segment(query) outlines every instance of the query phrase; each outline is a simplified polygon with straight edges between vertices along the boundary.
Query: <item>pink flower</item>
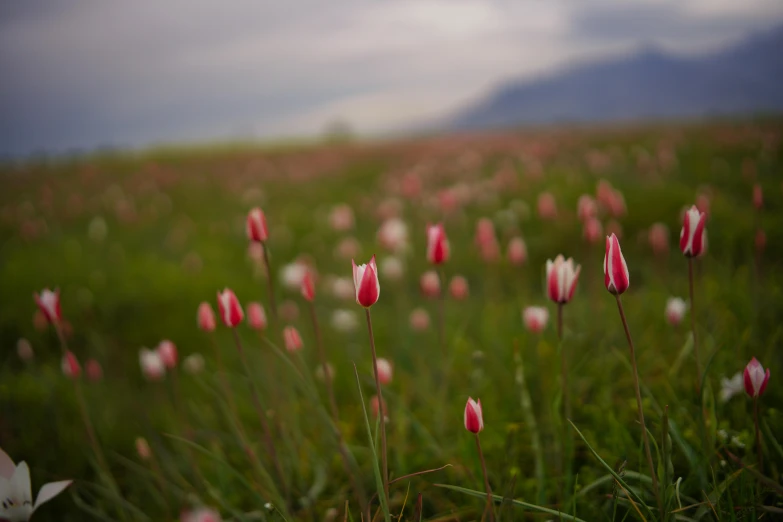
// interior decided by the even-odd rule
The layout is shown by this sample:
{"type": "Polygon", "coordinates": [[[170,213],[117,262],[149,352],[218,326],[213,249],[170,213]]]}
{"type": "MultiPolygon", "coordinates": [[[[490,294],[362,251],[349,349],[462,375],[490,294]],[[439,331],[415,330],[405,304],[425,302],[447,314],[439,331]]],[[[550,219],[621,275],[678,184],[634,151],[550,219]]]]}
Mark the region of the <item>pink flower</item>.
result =
{"type": "Polygon", "coordinates": [[[102,368],[99,362],[95,359],[91,359],[86,362],[85,369],[86,375],[88,379],[93,382],[100,381],[103,377],[103,373],[102,368]]]}
{"type": "Polygon", "coordinates": [[[408,232],[406,223],[399,218],[393,217],[384,221],[378,231],[377,236],[379,241],[383,247],[393,252],[398,252],[407,248],[408,242],[408,232]]]}
{"type": "Polygon", "coordinates": [[[166,367],[160,355],[157,351],[142,348],[139,353],[139,357],[140,367],[145,378],[152,381],[157,381],[162,379],[165,375],[165,371],[166,367]]]}
{"type": "Polygon", "coordinates": [[[588,243],[592,244],[597,243],[603,234],[603,228],[601,222],[596,218],[590,218],[584,222],[583,231],[583,236],[588,243]]]}
{"type": "Polygon", "coordinates": [[[626,207],[625,200],[623,194],[619,191],[613,189],[611,197],[608,201],[608,208],[613,217],[619,218],[626,214],[626,207]]]}
{"type": "Polygon", "coordinates": [[[169,369],[176,368],[178,357],[176,345],[172,342],[168,340],[164,340],[159,343],[157,349],[158,353],[164,365],[169,369]]]}
{"type": "Polygon", "coordinates": [[[301,283],[301,293],[304,298],[309,302],[313,302],[315,295],[315,291],[314,282],[313,278],[312,271],[307,269],[301,283]]]}
{"type": "Polygon", "coordinates": [[[754,356],[744,370],[744,384],[746,393],[751,397],[759,397],[764,393],[770,376],[770,370],[766,368],[766,371],[756,358],[754,356]]]}
{"type": "Polygon", "coordinates": [[[669,231],[666,225],[662,223],[655,223],[650,227],[648,235],[648,240],[654,254],[658,256],[666,255],[669,251],[669,231]]]}
{"type": "Polygon", "coordinates": [[[218,291],[217,297],[219,312],[225,326],[227,326],[232,328],[237,326],[244,318],[244,312],[234,292],[227,288],[222,293],[218,291]]]}
{"type": "Polygon", "coordinates": [[[382,358],[378,358],[376,366],[380,383],[384,385],[391,383],[393,375],[393,368],[391,363],[386,359],[382,358]]]}
{"type": "Polygon", "coordinates": [[[331,212],[329,218],[330,224],[333,230],[338,231],[346,231],[352,229],[354,226],[354,213],[350,206],[346,204],[341,204],[334,207],[331,212]]]}
{"type": "Polygon", "coordinates": [[[532,333],[538,334],[542,332],[546,326],[549,316],[547,308],[538,306],[528,306],[523,311],[523,321],[526,328],[532,333]]]}
{"type": "Polygon", "coordinates": [[[753,205],[757,210],[761,210],[763,207],[763,194],[761,186],[758,183],[753,186],[753,205]]]}
{"type": "Polygon", "coordinates": [[[404,266],[402,261],[398,257],[390,256],[382,259],[380,266],[381,275],[390,281],[400,281],[404,275],[404,266]]]}
{"type": "Polygon", "coordinates": [[[665,317],[670,324],[676,326],[682,321],[687,310],[687,303],[682,299],[678,297],[670,297],[667,301],[665,311],[665,317]]]}
{"type": "Polygon", "coordinates": [[[606,250],[604,262],[605,284],[608,291],[615,295],[619,295],[625,292],[628,288],[630,283],[629,278],[629,273],[626,262],[622,254],[619,242],[616,236],[613,234],[606,237],[606,250]]]}
{"type": "Polygon", "coordinates": [[[265,215],[260,208],[253,208],[248,214],[246,224],[246,231],[248,239],[252,241],[263,242],[268,239],[268,233],[265,215]]]}
{"type": "Polygon", "coordinates": [[[436,271],[431,270],[422,274],[420,281],[421,292],[427,297],[437,297],[440,293],[440,279],[436,271]]]}
{"type": "Polygon", "coordinates": [[[376,263],[375,258],[375,254],[367,264],[357,265],[352,259],[353,277],[357,303],[366,308],[370,307],[377,302],[379,298],[380,288],[376,263]]]}
{"type": "Polygon", "coordinates": [[[146,439],[142,437],[138,437],[135,441],[135,446],[138,456],[143,460],[148,460],[152,455],[151,449],[146,439]]]}
{"type": "Polygon", "coordinates": [[[584,194],[579,197],[577,205],[577,214],[580,221],[584,222],[597,216],[597,206],[595,201],[589,194],[584,194]]]}
{"type": "Polygon", "coordinates": [[[303,342],[301,337],[297,329],[291,326],[289,326],[283,329],[283,336],[284,342],[286,349],[290,352],[295,352],[301,350],[303,346],[303,342]]]}
{"type": "Polygon", "coordinates": [[[409,319],[410,325],[412,330],[417,331],[423,331],[429,328],[430,320],[428,312],[422,308],[417,308],[412,311],[409,319]]]}
{"type": "MultiPolygon", "coordinates": [[[[377,395],[373,395],[370,399],[370,405],[373,417],[377,419],[379,412],[379,401],[377,395]]],[[[388,410],[387,405],[385,399],[382,402],[382,409],[384,416],[385,422],[389,420],[388,414],[388,410]]]]}
{"type": "Polygon", "coordinates": [[[52,291],[48,289],[44,289],[40,294],[34,292],[34,299],[39,309],[49,323],[54,323],[59,322],[62,318],[59,296],[59,288],[52,291]]]}
{"type": "Polygon", "coordinates": [[[81,368],[77,358],[71,351],[67,351],[65,355],[63,356],[61,366],[64,375],[72,379],[78,378],[81,374],[81,368]]]}
{"type": "Polygon", "coordinates": [[[554,196],[550,192],[545,192],[538,195],[537,206],[538,214],[541,219],[548,220],[553,220],[557,218],[557,207],[554,196]]]}
{"type": "Polygon", "coordinates": [[[554,261],[548,260],[546,264],[547,292],[550,299],[557,303],[564,304],[569,302],[573,297],[581,269],[580,265],[574,266],[574,262],[571,257],[566,261],[562,255],[558,255],[554,261]]]}
{"type": "Polygon", "coordinates": [[[204,331],[209,332],[214,331],[216,327],[216,322],[214,313],[209,303],[203,302],[198,306],[197,319],[199,328],[204,331]]]}
{"type": "Polygon", "coordinates": [[[433,264],[441,264],[449,260],[450,253],[450,249],[448,240],[446,236],[443,224],[427,225],[427,260],[433,264]]]}
{"type": "Polygon", "coordinates": [[[467,280],[462,276],[457,275],[453,277],[450,283],[449,288],[452,297],[457,300],[462,300],[468,297],[469,292],[469,288],[467,280]]]}
{"type": "Polygon", "coordinates": [[[464,412],[464,423],[465,429],[472,433],[477,434],[484,429],[482,408],[480,400],[474,401],[471,397],[467,401],[464,412]]]}
{"type": "Polygon", "coordinates": [[[525,263],[527,256],[527,250],[526,245],[522,237],[514,237],[509,242],[507,248],[507,259],[512,265],[519,266],[525,263]]]}
{"type": "Polygon", "coordinates": [[[685,213],[682,230],[680,236],[680,249],[685,256],[690,257],[697,257],[703,253],[705,241],[705,230],[706,214],[698,210],[695,205],[685,213]]]}
{"type": "Polygon", "coordinates": [[[218,512],[210,508],[203,507],[193,510],[183,511],[180,515],[180,522],[222,522],[222,518],[218,512]]]}
{"type": "Polygon", "coordinates": [[[247,306],[247,317],[250,328],[257,330],[264,330],[267,326],[267,318],[263,306],[257,302],[250,302],[247,306]]]}

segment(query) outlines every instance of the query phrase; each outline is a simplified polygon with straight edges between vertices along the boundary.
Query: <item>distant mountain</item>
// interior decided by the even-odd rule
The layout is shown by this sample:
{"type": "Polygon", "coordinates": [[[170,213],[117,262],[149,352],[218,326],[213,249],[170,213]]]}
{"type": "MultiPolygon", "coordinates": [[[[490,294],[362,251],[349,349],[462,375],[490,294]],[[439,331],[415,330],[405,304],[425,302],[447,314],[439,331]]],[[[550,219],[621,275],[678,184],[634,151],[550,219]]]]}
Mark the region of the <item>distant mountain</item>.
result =
{"type": "Polygon", "coordinates": [[[678,57],[649,47],[629,56],[574,66],[544,78],[508,83],[475,105],[458,114],[447,123],[450,128],[460,130],[510,126],[519,124],[563,122],[586,122],[731,115],[783,111],[783,27],[752,36],[735,46],[712,54],[695,57],[678,57]]]}

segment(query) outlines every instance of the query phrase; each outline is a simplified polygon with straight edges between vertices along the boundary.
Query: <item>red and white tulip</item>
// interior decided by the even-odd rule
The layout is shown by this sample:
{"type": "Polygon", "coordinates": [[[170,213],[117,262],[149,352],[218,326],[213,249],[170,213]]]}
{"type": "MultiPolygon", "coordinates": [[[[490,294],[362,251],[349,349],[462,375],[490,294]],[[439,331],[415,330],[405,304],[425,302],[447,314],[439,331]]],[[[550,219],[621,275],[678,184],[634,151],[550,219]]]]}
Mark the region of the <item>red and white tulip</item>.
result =
{"type": "Polygon", "coordinates": [[[391,363],[386,359],[382,358],[378,358],[376,366],[380,383],[384,385],[391,383],[393,375],[393,368],[391,363]]]}
{"type": "Polygon", "coordinates": [[[575,266],[572,258],[565,260],[562,255],[558,255],[554,261],[548,259],[546,266],[547,293],[549,298],[556,303],[563,304],[570,302],[573,297],[581,269],[580,265],[575,266]]]}
{"type": "Polygon", "coordinates": [[[702,254],[706,244],[706,234],[705,230],[706,216],[706,212],[700,212],[696,206],[692,206],[684,215],[683,226],[680,236],[680,249],[685,256],[690,257],[696,257],[702,254]]]}
{"type": "Polygon", "coordinates": [[[246,233],[249,240],[259,242],[265,242],[268,238],[268,232],[266,220],[264,212],[259,208],[253,208],[248,214],[246,222],[246,233]]]}
{"type": "Polygon", "coordinates": [[[628,288],[630,283],[627,265],[621,251],[619,241],[616,236],[613,234],[606,237],[606,250],[604,262],[605,284],[608,291],[615,295],[619,295],[625,292],[628,288]]]}
{"type": "Polygon", "coordinates": [[[753,398],[761,396],[765,391],[770,375],[770,369],[765,370],[759,361],[754,357],[747,365],[744,371],[744,385],[746,393],[753,398]]]}
{"type": "Polygon", "coordinates": [[[353,277],[356,297],[356,302],[365,308],[369,308],[378,301],[380,292],[380,287],[377,268],[374,254],[367,264],[358,265],[352,260],[353,277]]]}
{"type": "Polygon", "coordinates": [[[441,264],[449,260],[450,253],[450,248],[448,240],[445,233],[445,230],[442,224],[428,225],[427,230],[427,260],[433,264],[441,264]]]}
{"type": "Polygon", "coordinates": [[[236,296],[232,290],[227,288],[222,292],[217,292],[217,299],[220,316],[225,326],[233,328],[240,324],[244,318],[244,312],[236,296]]]}
{"type": "Polygon", "coordinates": [[[44,289],[40,293],[35,293],[34,296],[35,301],[39,309],[49,323],[58,323],[62,318],[59,295],[59,288],[52,291],[48,289],[44,289]]]}
{"type": "Polygon", "coordinates": [[[542,332],[546,326],[549,316],[548,308],[537,306],[528,306],[523,311],[523,322],[528,331],[537,334],[542,332]]]}
{"type": "Polygon", "coordinates": [[[302,339],[297,329],[291,326],[287,326],[283,331],[283,336],[284,342],[286,349],[290,352],[296,352],[302,349],[303,343],[302,339]]]}
{"type": "Polygon", "coordinates": [[[250,328],[257,330],[264,330],[267,326],[267,318],[263,306],[257,302],[252,302],[247,304],[247,317],[250,328]]]}
{"type": "Polygon", "coordinates": [[[214,312],[210,304],[206,302],[202,302],[199,306],[197,316],[198,325],[201,330],[208,332],[214,331],[216,327],[216,322],[214,312]]]}
{"type": "Polygon", "coordinates": [[[480,400],[474,401],[471,397],[467,401],[464,412],[464,425],[466,430],[472,433],[477,434],[484,429],[482,406],[480,400]]]}
{"type": "Polygon", "coordinates": [[[164,340],[159,343],[157,349],[158,353],[164,365],[169,369],[175,368],[177,366],[178,356],[176,345],[169,340],[164,340]]]}

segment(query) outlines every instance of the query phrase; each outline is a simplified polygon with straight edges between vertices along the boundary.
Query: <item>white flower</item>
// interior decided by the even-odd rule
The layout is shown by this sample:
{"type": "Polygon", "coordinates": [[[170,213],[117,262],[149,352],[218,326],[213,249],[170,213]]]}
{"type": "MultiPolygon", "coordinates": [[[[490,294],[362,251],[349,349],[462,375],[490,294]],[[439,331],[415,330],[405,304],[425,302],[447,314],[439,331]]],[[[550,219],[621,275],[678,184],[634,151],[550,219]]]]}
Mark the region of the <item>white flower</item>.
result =
{"type": "Polygon", "coordinates": [[[719,396],[722,403],[728,402],[734,395],[744,392],[743,372],[737,372],[733,377],[729,378],[723,377],[721,380],[721,388],[719,396]]]}
{"type": "Polygon", "coordinates": [[[142,348],[139,353],[139,359],[142,372],[148,380],[159,380],[164,377],[166,368],[164,363],[159,353],[155,350],[151,350],[144,348],[142,348]]]}
{"type": "Polygon", "coordinates": [[[280,276],[283,284],[290,290],[300,290],[304,278],[308,268],[305,264],[299,261],[295,261],[286,265],[282,268],[280,276]]]}
{"type": "Polygon", "coordinates": [[[380,266],[380,271],[383,277],[391,281],[399,281],[404,274],[404,266],[402,262],[399,258],[392,256],[382,259],[380,266]]]}
{"type": "Polygon", "coordinates": [[[341,332],[350,332],[355,330],[358,326],[358,320],[355,313],[353,311],[344,309],[338,309],[333,312],[331,320],[331,323],[334,329],[341,332]]]}
{"type": "Polygon", "coordinates": [[[342,277],[337,277],[332,284],[332,292],[337,299],[344,300],[348,300],[354,298],[354,285],[351,279],[342,277]]]}
{"type": "Polygon", "coordinates": [[[684,300],[678,297],[670,297],[667,301],[665,311],[665,316],[668,322],[673,325],[679,324],[682,320],[687,310],[688,306],[684,300]]]}
{"type": "Polygon", "coordinates": [[[36,501],[32,503],[32,492],[29,468],[25,462],[20,462],[18,466],[13,464],[12,459],[0,448],[0,519],[7,520],[11,522],[21,522],[28,521],[34,512],[39,506],[53,498],[60,493],[71,484],[73,480],[66,480],[44,484],[39,491],[36,501]]]}

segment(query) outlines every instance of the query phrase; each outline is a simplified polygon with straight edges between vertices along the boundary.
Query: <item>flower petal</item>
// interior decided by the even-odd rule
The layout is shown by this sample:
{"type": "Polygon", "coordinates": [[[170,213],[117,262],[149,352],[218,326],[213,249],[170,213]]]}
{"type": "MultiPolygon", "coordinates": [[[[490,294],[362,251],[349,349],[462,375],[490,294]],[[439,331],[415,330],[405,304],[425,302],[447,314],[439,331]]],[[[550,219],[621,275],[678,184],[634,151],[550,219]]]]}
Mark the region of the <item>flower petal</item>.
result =
{"type": "Polygon", "coordinates": [[[7,479],[10,479],[13,475],[16,467],[12,459],[0,448],[0,477],[7,479]]]}
{"type": "Polygon", "coordinates": [[[50,500],[59,494],[72,484],[73,480],[62,480],[64,481],[51,482],[43,485],[39,491],[38,495],[33,508],[33,511],[46,502],[50,500]]]}

